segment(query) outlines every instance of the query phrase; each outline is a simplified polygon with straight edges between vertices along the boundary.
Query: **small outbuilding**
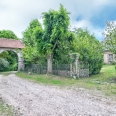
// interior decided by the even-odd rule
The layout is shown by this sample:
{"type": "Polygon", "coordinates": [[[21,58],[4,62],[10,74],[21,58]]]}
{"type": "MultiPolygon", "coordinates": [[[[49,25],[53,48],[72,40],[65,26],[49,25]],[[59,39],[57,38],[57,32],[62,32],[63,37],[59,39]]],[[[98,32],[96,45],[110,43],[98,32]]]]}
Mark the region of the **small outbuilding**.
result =
{"type": "Polygon", "coordinates": [[[104,53],[104,63],[107,64],[111,64],[114,60],[115,62],[115,54],[114,54],[111,52],[107,50],[105,50],[104,53]]]}

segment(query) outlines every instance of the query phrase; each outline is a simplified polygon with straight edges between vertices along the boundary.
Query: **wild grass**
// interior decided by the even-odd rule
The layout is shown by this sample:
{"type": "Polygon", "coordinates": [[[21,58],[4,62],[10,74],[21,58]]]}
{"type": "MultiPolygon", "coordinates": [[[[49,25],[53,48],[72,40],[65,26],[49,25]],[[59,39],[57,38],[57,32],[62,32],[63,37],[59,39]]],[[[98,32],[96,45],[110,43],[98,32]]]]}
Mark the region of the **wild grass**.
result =
{"type": "Polygon", "coordinates": [[[13,73],[18,72],[16,71],[8,71],[6,72],[0,72],[0,74],[5,75],[3,76],[7,76],[13,73]]]}
{"type": "Polygon", "coordinates": [[[36,82],[41,83],[48,85],[62,86],[66,86],[76,84],[77,80],[72,79],[74,78],[67,77],[63,77],[52,75],[42,74],[38,74],[40,75],[34,74],[28,75],[27,73],[23,73],[19,72],[20,73],[16,73],[16,75],[22,78],[33,80],[36,82]]]}
{"type": "Polygon", "coordinates": [[[13,109],[11,107],[11,105],[10,107],[7,103],[6,105],[0,98],[0,116],[15,116],[13,109]]]}
{"type": "Polygon", "coordinates": [[[104,93],[105,95],[110,96],[112,95],[116,97],[116,77],[115,66],[113,65],[104,65],[100,73],[100,74],[95,75],[88,77],[90,78],[85,78],[78,80],[78,86],[89,89],[93,89],[98,90],[104,93]]]}

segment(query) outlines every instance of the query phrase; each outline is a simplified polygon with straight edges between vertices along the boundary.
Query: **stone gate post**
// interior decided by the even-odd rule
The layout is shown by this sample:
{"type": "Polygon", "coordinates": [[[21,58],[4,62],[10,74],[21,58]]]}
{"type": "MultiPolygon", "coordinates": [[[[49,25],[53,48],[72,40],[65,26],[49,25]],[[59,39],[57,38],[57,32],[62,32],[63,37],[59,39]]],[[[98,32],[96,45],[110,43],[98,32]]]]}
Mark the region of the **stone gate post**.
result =
{"type": "Polygon", "coordinates": [[[70,56],[71,60],[70,67],[70,76],[76,79],[76,77],[79,77],[79,68],[78,63],[79,65],[78,61],[80,54],[78,53],[71,53],[70,56]]]}
{"type": "Polygon", "coordinates": [[[17,53],[18,57],[18,71],[25,69],[24,68],[24,61],[23,63],[24,59],[22,57],[22,53],[20,52],[17,53]]]}

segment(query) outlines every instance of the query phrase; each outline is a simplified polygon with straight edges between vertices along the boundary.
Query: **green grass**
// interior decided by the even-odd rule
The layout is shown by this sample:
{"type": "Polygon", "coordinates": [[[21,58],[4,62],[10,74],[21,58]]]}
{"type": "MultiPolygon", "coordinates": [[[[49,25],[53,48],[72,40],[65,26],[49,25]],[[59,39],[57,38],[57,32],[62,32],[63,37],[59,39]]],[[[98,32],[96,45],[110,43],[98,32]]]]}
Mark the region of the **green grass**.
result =
{"type": "Polygon", "coordinates": [[[16,75],[22,78],[31,79],[29,80],[34,80],[36,82],[42,83],[47,85],[51,85],[64,86],[75,84],[76,84],[77,80],[75,80],[72,78],[61,77],[53,75],[48,75],[44,74],[46,75],[42,74],[36,75],[37,74],[29,75],[27,73],[23,73],[19,72],[21,73],[16,73],[16,75]]]}
{"type": "Polygon", "coordinates": [[[0,72],[0,74],[5,75],[3,76],[7,76],[13,73],[10,71],[6,72],[0,72]]]}
{"type": "Polygon", "coordinates": [[[93,89],[101,91],[103,93],[108,96],[112,95],[116,97],[116,79],[115,81],[116,77],[116,74],[115,69],[113,65],[104,65],[100,73],[100,74],[95,75],[91,76],[88,78],[86,78],[78,80],[78,84],[81,88],[82,87],[89,89],[93,89]]]}
{"type": "Polygon", "coordinates": [[[11,108],[12,107],[6,104],[0,99],[0,116],[15,116],[13,109],[11,108]]]}
{"type": "Polygon", "coordinates": [[[86,78],[81,78],[77,80],[76,80],[72,78],[63,77],[51,75],[37,75],[31,74],[33,75],[29,75],[26,73],[17,73],[17,76],[24,78],[25,78],[36,81],[37,82],[49,85],[64,86],[70,86],[74,85],[76,87],[80,87],[88,89],[97,90],[102,92],[106,95],[108,96],[112,95],[116,97],[116,74],[115,70],[114,65],[104,65],[100,73],[100,74],[90,76],[88,79],[88,77],[86,78]]]}

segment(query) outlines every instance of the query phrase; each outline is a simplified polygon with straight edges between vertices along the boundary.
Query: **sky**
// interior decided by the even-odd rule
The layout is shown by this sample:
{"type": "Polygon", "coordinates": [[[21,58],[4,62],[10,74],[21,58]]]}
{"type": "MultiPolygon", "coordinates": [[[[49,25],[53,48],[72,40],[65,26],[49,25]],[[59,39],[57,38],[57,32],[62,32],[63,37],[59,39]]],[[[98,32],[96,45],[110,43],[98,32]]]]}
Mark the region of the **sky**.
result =
{"type": "Polygon", "coordinates": [[[37,18],[42,24],[42,19],[41,17],[43,12],[46,12],[51,9],[58,10],[60,5],[60,2],[67,10],[67,11],[71,13],[69,16],[70,16],[70,27],[71,29],[76,28],[86,28],[92,33],[90,34],[94,34],[97,39],[101,41],[103,38],[102,32],[104,31],[106,26],[106,22],[112,21],[116,21],[116,0],[0,0],[0,30],[11,30],[20,38],[22,38],[22,32],[26,30],[29,25],[30,21],[37,18]]]}

